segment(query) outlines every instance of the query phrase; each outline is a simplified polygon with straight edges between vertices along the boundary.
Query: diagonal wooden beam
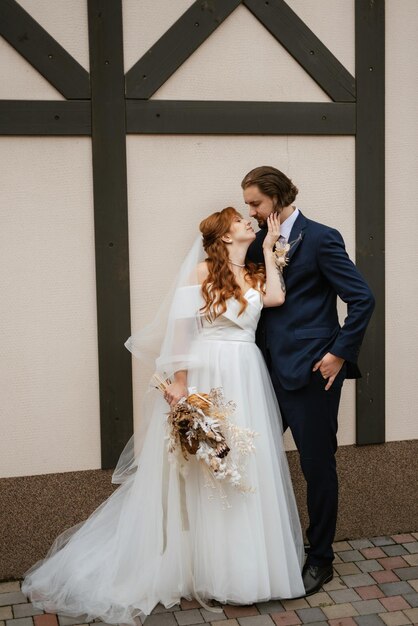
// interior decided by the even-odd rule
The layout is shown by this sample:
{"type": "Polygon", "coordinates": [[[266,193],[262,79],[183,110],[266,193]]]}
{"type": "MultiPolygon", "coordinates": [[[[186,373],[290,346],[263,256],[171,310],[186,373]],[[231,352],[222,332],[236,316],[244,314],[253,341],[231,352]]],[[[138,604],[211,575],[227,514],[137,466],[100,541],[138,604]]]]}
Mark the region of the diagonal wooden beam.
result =
{"type": "Polygon", "coordinates": [[[151,100],[145,101],[132,99],[126,101],[127,133],[161,134],[240,134],[251,135],[255,134],[282,135],[296,134],[301,135],[354,135],[356,126],[355,115],[355,103],[260,102],[228,101],[191,101],[151,100]]]}
{"type": "Polygon", "coordinates": [[[243,0],[197,0],[164,34],[126,74],[126,93],[128,98],[149,99],[186,60],[216,29],[235,9],[243,0]]]}
{"type": "Polygon", "coordinates": [[[90,102],[86,100],[73,101],[9,100],[0,100],[0,135],[54,135],[91,135],[91,111],[90,102]]]}
{"type": "Polygon", "coordinates": [[[330,51],[289,6],[284,0],[243,0],[244,4],[251,12],[285,48],[326,93],[336,102],[355,102],[355,79],[330,51]]]}
{"type": "Polygon", "coordinates": [[[0,34],[11,45],[54,87],[67,99],[88,99],[90,95],[89,74],[41,25],[14,0],[0,0],[0,34]]]}

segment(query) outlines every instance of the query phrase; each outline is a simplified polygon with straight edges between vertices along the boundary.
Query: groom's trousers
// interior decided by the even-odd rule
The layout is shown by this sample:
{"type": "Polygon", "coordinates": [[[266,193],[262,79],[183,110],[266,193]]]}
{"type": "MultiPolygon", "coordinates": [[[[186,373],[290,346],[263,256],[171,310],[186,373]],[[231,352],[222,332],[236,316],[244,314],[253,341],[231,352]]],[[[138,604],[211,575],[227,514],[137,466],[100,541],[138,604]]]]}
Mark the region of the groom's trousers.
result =
{"type": "Polygon", "coordinates": [[[282,416],[284,429],[290,428],[300,456],[301,468],[307,484],[307,503],[309,518],[309,525],[306,531],[309,546],[306,563],[314,565],[327,565],[332,563],[334,556],[332,545],[335,534],[338,504],[338,483],[335,454],[337,447],[337,418],[342,386],[346,373],[346,362],[342,367],[330,389],[325,391],[326,381],[318,370],[312,373],[310,384],[296,390],[285,390],[268,364],[282,416]]]}

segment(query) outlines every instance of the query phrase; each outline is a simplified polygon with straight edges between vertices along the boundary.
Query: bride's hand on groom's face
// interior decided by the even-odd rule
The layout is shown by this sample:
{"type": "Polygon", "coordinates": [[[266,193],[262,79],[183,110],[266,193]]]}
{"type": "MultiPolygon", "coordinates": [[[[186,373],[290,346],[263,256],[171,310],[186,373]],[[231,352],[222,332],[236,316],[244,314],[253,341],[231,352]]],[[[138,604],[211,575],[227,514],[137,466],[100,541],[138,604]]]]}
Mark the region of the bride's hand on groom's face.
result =
{"type": "Polygon", "coordinates": [[[328,379],[327,385],[325,387],[326,391],[330,389],[335,379],[342,367],[344,363],[344,359],[340,357],[334,355],[330,353],[326,353],[324,357],[315,364],[312,371],[314,372],[319,369],[321,374],[324,379],[328,379]]]}
{"type": "Polygon", "coordinates": [[[279,238],[280,234],[280,219],[278,214],[273,212],[268,216],[267,221],[268,232],[263,242],[263,249],[272,250],[274,245],[279,238]]]}

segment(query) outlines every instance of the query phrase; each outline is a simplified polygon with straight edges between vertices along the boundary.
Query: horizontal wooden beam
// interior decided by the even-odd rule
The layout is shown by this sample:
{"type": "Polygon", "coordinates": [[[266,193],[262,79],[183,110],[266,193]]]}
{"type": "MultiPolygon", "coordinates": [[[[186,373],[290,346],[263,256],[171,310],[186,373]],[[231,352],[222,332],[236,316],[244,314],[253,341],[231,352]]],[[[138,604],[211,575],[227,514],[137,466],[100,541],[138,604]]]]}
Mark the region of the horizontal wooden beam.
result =
{"type": "Polygon", "coordinates": [[[134,65],[126,74],[126,93],[129,98],[149,99],[164,83],[236,8],[243,0],[197,0],[134,65]]]}
{"type": "Polygon", "coordinates": [[[0,100],[0,135],[91,135],[90,101],[76,101],[0,100]]]}
{"type": "MultiPolygon", "coordinates": [[[[355,105],[343,103],[300,103],[191,101],[127,100],[127,133],[158,134],[272,134],[355,135],[355,105]]],[[[91,135],[90,101],[44,101],[0,100],[0,135],[91,135]]]]}
{"type": "Polygon", "coordinates": [[[286,135],[290,134],[303,135],[355,135],[355,104],[343,103],[265,102],[219,101],[126,100],[127,133],[160,134],[239,134],[250,135],[257,134],[286,135]]]}
{"type": "Polygon", "coordinates": [[[290,7],[284,0],[244,0],[244,4],[254,15],[330,97],[337,102],[355,102],[355,79],[322,42],[290,7]]]}
{"type": "Polygon", "coordinates": [[[0,0],[0,33],[16,50],[21,55],[54,87],[67,99],[88,99],[90,95],[89,73],[28,13],[14,0],[0,0]]]}

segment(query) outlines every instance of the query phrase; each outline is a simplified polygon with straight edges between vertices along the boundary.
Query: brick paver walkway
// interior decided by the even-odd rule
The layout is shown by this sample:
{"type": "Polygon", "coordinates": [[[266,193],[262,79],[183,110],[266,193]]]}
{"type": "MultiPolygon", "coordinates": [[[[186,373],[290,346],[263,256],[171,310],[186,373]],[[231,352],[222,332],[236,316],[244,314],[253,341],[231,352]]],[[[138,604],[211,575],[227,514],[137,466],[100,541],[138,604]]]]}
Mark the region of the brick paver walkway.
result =
{"type": "MultiPolygon", "coordinates": [[[[221,615],[203,610],[197,602],[184,600],[178,605],[168,610],[159,605],[145,621],[145,626],[188,626],[209,623],[213,626],[292,626],[309,624],[337,626],[402,626],[412,624],[418,626],[418,533],[407,534],[343,541],[334,544],[336,555],[334,563],[335,576],[320,592],[309,597],[295,600],[274,601],[248,606],[224,605],[221,615]]],[[[63,615],[48,614],[34,608],[20,591],[20,581],[0,582],[0,626],[70,626],[83,624],[82,617],[70,618],[63,615]]],[[[94,626],[102,626],[96,623],[101,621],[95,620],[94,626]]]]}

